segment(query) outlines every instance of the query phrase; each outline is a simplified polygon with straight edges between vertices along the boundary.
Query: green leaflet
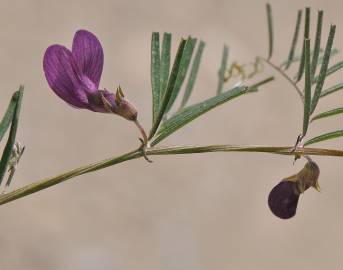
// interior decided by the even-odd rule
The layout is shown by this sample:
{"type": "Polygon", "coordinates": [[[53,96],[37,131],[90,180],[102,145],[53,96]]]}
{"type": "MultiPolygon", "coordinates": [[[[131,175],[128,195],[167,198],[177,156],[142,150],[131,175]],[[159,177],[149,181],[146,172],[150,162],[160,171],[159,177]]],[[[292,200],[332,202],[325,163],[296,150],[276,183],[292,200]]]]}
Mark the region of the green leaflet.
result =
{"type": "Polygon", "coordinates": [[[224,82],[225,72],[227,68],[228,57],[229,49],[226,45],[224,45],[222,55],[221,64],[220,68],[218,72],[218,79],[217,94],[218,96],[221,92],[222,94],[224,82]]]}
{"type": "Polygon", "coordinates": [[[331,110],[320,113],[314,116],[311,120],[311,122],[319,119],[325,118],[339,114],[343,113],[343,107],[339,107],[341,108],[336,108],[331,110]]]}
{"type": "Polygon", "coordinates": [[[324,97],[325,96],[333,93],[339,90],[343,89],[343,83],[339,83],[339,84],[333,86],[321,92],[320,98],[324,97]]]}
{"type": "Polygon", "coordinates": [[[326,75],[328,71],[328,66],[330,58],[335,32],[336,27],[333,25],[331,25],[329,34],[325,49],[323,62],[321,66],[321,68],[316,85],[311,105],[311,109],[310,114],[314,112],[319,100],[323,86],[325,81],[326,75]]]}
{"type": "Polygon", "coordinates": [[[301,79],[303,75],[305,66],[305,43],[306,39],[309,39],[310,27],[310,9],[308,6],[305,10],[305,21],[304,36],[303,47],[302,51],[301,58],[297,75],[296,80],[296,82],[299,82],[301,79]]]}
{"type": "Polygon", "coordinates": [[[12,122],[8,139],[0,161],[0,185],[2,181],[7,169],[9,160],[10,160],[13,147],[15,143],[16,139],[16,135],[18,124],[21,106],[21,102],[22,100],[24,87],[20,86],[19,90],[15,93],[16,97],[16,101],[15,111],[12,118],[12,122]]]}
{"type": "Polygon", "coordinates": [[[168,81],[169,74],[170,70],[170,66],[171,46],[171,39],[172,37],[170,33],[164,33],[163,38],[161,55],[160,68],[160,101],[161,101],[165,93],[168,81]]]}
{"type": "MultiPolygon", "coordinates": [[[[299,33],[301,23],[302,11],[303,10],[298,10],[297,18],[296,23],[295,29],[292,41],[291,47],[289,53],[288,59],[286,62],[285,66],[285,70],[287,70],[290,66],[293,61],[294,57],[295,49],[297,44],[299,33]]],[[[300,60],[300,57],[299,58],[300,60]]]]}
{"type": "MultiPolygon", "coordinates": [[[[289,63],[289,62],[293,63],[297,62],[301,60],[301,55],[295,55],[292,61],[287,61],[289,60],[284,61],[280,66],[280,68],[285,68],[289,63]]],[[[318,60],[317,62],[317,66],[322,64],[323,61],[324,51],[321,47],[319,54],[318,60]]],[[[331,57],[335,56],[340,52],[337,48],[333,48],[331,52],[331,57]]],[[[313,51],[311,51],[311,56],[313,56],[313,51]]],[[[296,77],[295,75],[294,80],[296,77]]]]}
{"type": "Polygon", "coordinates": [[[169,77],[166,89],[161,102],[158,113],[150,131],[149,135],[149,139],[151,139],[155,134],[157,130],[166,111],[167,106],[169,102],[173,91],[175,87],[180,70],[181,62],[182,57],[184,53],[184,48],[186,44],[186,40],[182,39],[179,45],[179,46],[173,65],[170,76],[169,77]]]}
{"type": "Polygon", "coordinates": [[[170,99],[166,108],[166,114],[170,110],[179,94],[181,88],[186,77],[191,60],[194,48],[196,44],[196,39],[189,37],[186,42],[184,49],[182,53],[179,70],[177,76],[170,98],[170,99]]]}
{"type": "MultiPolygon", "coordinates": [[[[327,76],[328,76],[334,73],[342,68],[343,68],[343,61],[341,61],[337,63],[329,68],[328,69],[326,75],[327,76]]],[[[334,27],[335,27],[335,25],[331,26],[334,27]]]]}
{"type": "Polygon", "coordinates": [[[151,144],[152,146],[155,145],[174,132],[193,120],[198,117],[212,109],[230,100],[248,92],[248,88],[244,86],[240,86],[242,87],[237,87],[223,93],[217,96],[215,96],[204,101],[187,107],[179,111],[166,121],[162,125],[156,137],[151,144]]]}
{"type": "Polygon", "coordinates": [[[268,33],[269,47],[268,58],[269,60],[272,56],[273,52],[273,43],[274,39],[273,34],[273,25],[272,14],[271,5],[268,3],[267,2],[266,9],[267,15],[268,33]]]}
{"type": "Polygon", "coordinates": [[[343,130],[339,130],[337,131],[331,132],[320,135],[309,140],[304,143],[304,147],[305,146],[313,144],[320,142],[337,138],[343,136],[343,130]]]}
{"type": "MultiPolygon", "coordinates": [[[[325,76],[326,77],[330,75],[343,68],[343,61],[341,61],[328,68],[325,76]]],[[[313,83],[316,83],[319,78],[319,76],[316,76],[313,81],[313,83]]]]}
{"type": "Polygon", "coordinates": [[[272,77],[269,77],[252,85],[249,86],[249,92],[254,92],[258,91],[258,88],[262,85],[270,82],[274,80],[275,79],[274,76],[270,76],[272,77]]]}
{"type": "Polygon", "coordinates": [[[203,51],[205,46],[205,42],[201,41],[199,42],[198,48],[195,55],[190,73],[183,98],[181,104],[181,109],[184,108],[188,101],[194,87],[194,86],[197,76],[200,64],[203,51]]]}
{"type": "Polygon", "coordinates": [[[18,91],[17,93],[16,91],[12,96],[11,100],[9,104],[5,114],[2,119],[0,123],[0,142],[8,129],[12,121],[19,95],[18,91]]]}
{"type": "Polygon", "coordinates": [[[160,96],[160,48],[159,33],[155,32],[153,34],[152,32],[151,49],[151,81],[153,102],[153,124],[156,120],[157,116],[161,97],[160,96]]]}
{"type": "MultiPolygon", "coordinates": [[[[321,65],[324,59],[324,50],[321,49],[320,55],[318,61],[317,65],[318,64],[319,65],[320,63],[321,65]]],[[[336,48],[332,48],[330,56],[331,57],[330,59],[334,56],[338,55],[340,51],[336,48]]]]}
{"type": "Polygon", "coordinates": [[[186,107],[181,110],[176,112],[173,116],[164,122],[151,144],[152,146],[157,144],[159,142],[188,123],[192,121],[203,114],[216,107],[234,98],[246,93],[250,93],[257,92],[259,87],[274,80],[273,75],[252,85],[248,87],[242,86],[234,88],[221,94],[208,99],[202,102],[186,107]]]}
{"type": "Polygon", "coordinates": [[[311,78],[313,79],[316,73],[317,64],[319,56],[320,51],[321,35],[322,31],[323,15],[323,11],[321,10],[318,11],[317,23],[317,27],[315,40],[314,49],[311,66],[311,78]]]}
{"type": "Polygon", "coordinates": [[[309,39],[305,39],[304,53],[305,57],[304,66],[305,66],[304,71],[305,69],[305,77],[304,98],[304,110],[303,125],[302,138],[306,135],[309,123],[310,112],[311,102],[311,74],[310,45],[310,41],[309,39]]]}

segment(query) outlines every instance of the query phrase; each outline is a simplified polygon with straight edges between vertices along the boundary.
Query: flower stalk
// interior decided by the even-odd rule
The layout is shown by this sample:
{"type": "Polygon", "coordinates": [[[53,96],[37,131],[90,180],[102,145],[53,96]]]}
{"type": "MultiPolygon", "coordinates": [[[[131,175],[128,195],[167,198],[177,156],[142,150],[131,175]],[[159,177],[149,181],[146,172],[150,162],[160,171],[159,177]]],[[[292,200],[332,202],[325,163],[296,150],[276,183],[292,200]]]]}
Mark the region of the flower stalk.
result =
{"type": "Polygon", "coordinates": [[[144,128],[143,127],[138,120],[139,119],[135,119],[134,122],[137,127],[139,130],[143,138],[142,142],[144,146],[145,145],[148,145],[148,138],[144,128]]]}

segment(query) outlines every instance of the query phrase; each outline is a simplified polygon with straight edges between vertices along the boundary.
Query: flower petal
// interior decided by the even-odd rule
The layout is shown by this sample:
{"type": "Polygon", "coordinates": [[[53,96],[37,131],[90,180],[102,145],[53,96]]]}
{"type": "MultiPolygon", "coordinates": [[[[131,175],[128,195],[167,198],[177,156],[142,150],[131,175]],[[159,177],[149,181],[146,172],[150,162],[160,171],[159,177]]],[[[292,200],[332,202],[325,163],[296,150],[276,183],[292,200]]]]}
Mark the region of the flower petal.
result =
{"type": "Polygon", "coordinates": [[[290,181],[282,181],[274,187],[270,193],[268,199],[268,204],[272,212],[278,217],[282,219],[288,219],[294,216],[296,213],[297,206],[299,198],[299,194],[296,192],[297,188],[297,183],[290,181]]]}
{"type": "Polygon", "coordinates": [[[51,45],[46,51],[44,56],[43,65],[44,72],[49,85],[56,94],[66,102],[71,105],[75,107],[82,108],[88,108],[88,101],[87,96],[84,89],[85,88],[80,78],[80,71],[71,53],[68,49],[63,46],[59,45],[51,45]]]}
{"type": "Polygon", "coordinates": [[[88,77],[96,86],[98,88],[102,72],[104,60],[103,50],[101,45],[99,41],[95,35],[88,31],[84,30],[80,30],[75,33],[73,41],[72,49],[72,53],[82,73],[88,77]]]}

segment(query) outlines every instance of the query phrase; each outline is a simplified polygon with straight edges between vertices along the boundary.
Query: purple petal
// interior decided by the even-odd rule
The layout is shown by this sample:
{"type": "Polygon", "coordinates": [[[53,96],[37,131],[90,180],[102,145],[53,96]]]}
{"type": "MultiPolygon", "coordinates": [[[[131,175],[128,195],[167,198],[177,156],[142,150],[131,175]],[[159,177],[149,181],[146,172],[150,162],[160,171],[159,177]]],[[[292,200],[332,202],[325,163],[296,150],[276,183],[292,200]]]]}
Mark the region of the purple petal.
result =
{"type": "Polygon", "coordinates": [[[80,76],[80,71],[71,53],[68,49],[63,46],[59,45],[51,45],[46,51],[44,56],[43,65],[45,75],[49,85],[56,94],[66,102],[71,105],[75,107],[82,108],[88,108],[88,102],[86,93],[84,85],[81,80],[80,76]]]}
{"type": "Polygon", "coordinates": [[[99,41],[95,35],[88,31],[84,30],[80,30],[76,32],[73,40],[72,53],[82,73],[88,77],[95,85],[96,90],[98,88],[102,72],[104,60],[103,50],[101,45],[99,41]]]}
{"type": "Polygon", "coordinates": [[[297,206],[299,198],[299,194],[297,191],[297,183],[289,181],[282,181],[274,187],[270,193],[268,199],[268,203],[271,210],[276,216],[282,219],[288,219],[294,216],[296,213],[297,206]]]}

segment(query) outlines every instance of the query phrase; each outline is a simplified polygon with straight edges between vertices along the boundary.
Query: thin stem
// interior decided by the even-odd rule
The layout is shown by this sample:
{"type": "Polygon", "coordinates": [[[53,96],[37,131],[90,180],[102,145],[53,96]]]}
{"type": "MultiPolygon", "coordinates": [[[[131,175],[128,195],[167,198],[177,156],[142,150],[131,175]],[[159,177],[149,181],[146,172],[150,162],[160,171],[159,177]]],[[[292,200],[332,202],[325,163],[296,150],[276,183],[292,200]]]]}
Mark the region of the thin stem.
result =
{"type": "Polygon", "coordinates": [[[343,157],[343,150],[338,150],[318,148],[311,148],[299,147],[294,150],[292,146],[284,146],[278,147],[258,145],[211,145],[207,146],[190,146],[168,147],[153,147],[147,150],[147,155],[164,155],[187,154],[201,153],[218,152],[255,152],[275,154],[288,155],[309,155],[330,156],[343,157]]]}
{"type": "Polygon", "coordinates": [[[135,119],[134,122],[140,131],[143,137],[143,139],[140,139],[142,143],[141,150],[143,154],[143,157],[150,163],[154,162],[148,158],[146,153],[146,149],[150,146],[147,135],[143,127],[138,120],[139,119],[135,119]]]}
{"type": "Polygon", "coordinates": [[[4,204],[28,195],[39,191],[55,185],[77,176],[105,168],[128,160],[140,157],[142,156],[142,152],[140,148],[133,151],[125,154],[118,157],[111,158],[95,163],[80,167],[59,175],[41,180],[17,189],[13,191],[6,194],[0,196],[0,204],[4,204]]]}
{"type": "MultiPolygon", "coordinates": [[[[189,146],[167,147],[154,147],[146,149],[146,155],[163,155],[186,154],[216,152],[256,152],[289,155],[295,155],[299,156],[307,155],[336,156],[343,157],[343,151],[339,150],[314,148],[298,148],[294,150],[292,146],[279,147],[275,147],[252,145],[243,146],[235,145],[211,145],[207,146],[189,146]]],[[[41,180],[25,186],[8,193],[0,196],[0,205],[10,202],[63,182],[80,175],[95,171],[130,160],[140,158],[145,154],[139,148],[120,156],[111,158],[81,167],[72,170],[57,176],[41,180]]]]}
{"type": "Polygon", "coordinates": [[[146,145],[148,142],[148,138],[146,133],[143,127],[138,120],[139,119],[135,119],[134,122],[138,128],[141,133],[143,137],[144,144],[146,145]]]}
{"type": "Polygon", "coordinates": [[[279,67],[274,64],[268,59],[266,59],[262,57],[260,57],[262,60],[268,64],[277,71],[292,85],[297,92],[300,97],[302,102],[304,103],[304,96],[302,92],[299,88],[297,84],[279,67]]]}

